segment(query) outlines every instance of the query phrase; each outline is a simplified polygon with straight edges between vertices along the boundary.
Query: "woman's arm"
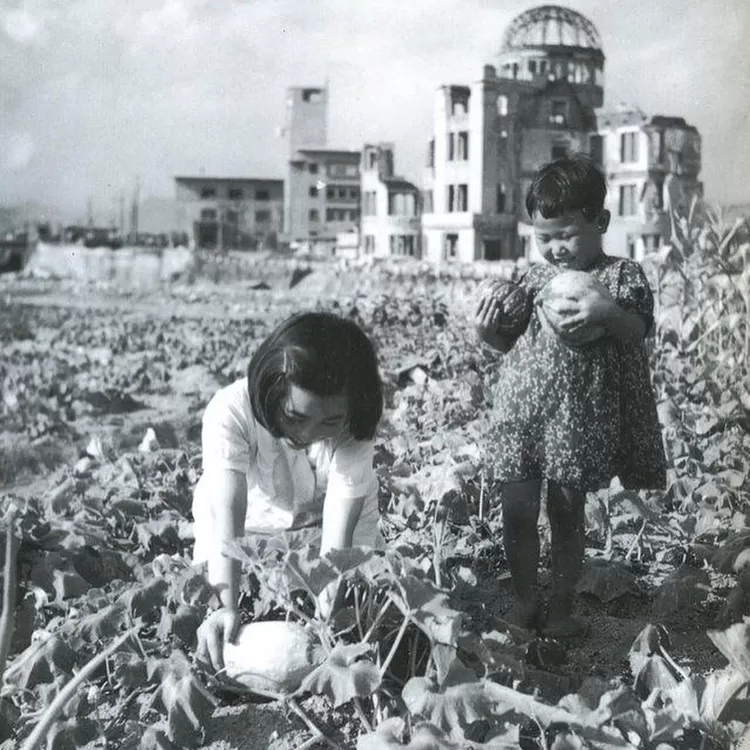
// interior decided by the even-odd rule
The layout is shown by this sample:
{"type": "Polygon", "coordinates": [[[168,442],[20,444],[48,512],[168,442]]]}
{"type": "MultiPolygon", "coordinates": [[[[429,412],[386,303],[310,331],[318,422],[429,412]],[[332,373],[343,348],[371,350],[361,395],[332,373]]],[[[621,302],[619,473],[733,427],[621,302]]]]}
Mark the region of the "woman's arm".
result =
{"type": "Polygon", "coordinates": [[[247,482],[245,474],[239,471],[226,469],[216,469],[211,472],[211,481],[212,495],[211,510],[213,517],[213,530],[215,537],[208,560],[208,581],[215,587],[223,608],[237,610],[239,591],[240,562],[225,556],[222,552],[223,542],[230,541],[243,536],[247,502],[247,482]]]}
{"type": "Polygon", "coordinates": [[[353,532],[361,513],[366,497],[346,498],[340,498],[327,496],[324,505],[322,527],[321,556],[333,549],[343,549],[352,547],[353,532]]]}

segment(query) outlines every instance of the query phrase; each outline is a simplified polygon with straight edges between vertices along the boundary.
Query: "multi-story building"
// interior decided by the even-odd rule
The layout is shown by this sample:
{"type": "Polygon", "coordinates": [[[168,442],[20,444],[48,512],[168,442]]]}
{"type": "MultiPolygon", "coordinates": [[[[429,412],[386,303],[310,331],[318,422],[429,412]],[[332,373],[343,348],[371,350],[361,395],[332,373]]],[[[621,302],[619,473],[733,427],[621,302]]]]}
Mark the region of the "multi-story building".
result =
{"type": "Polygon", "coordinates": [[[294,246],[304,245],[333,252],[337,234],[358,229],[360,214],[360,151],[333,149],[327,145],[327,114],[328,88],[292,87],[287,90],[287,106],[285,131],[289,146],[286,182],[284,194],[284,237],[294,246]]]}
{"type": "Polygon", "coordinates": [[[597,132],[591,139],[591,153],[605,168],[608,180],[608,207],[612,217],[606,240],[608,251],[637,259],[660,246],[670,235],[670,211],[686,214],[693,198],[702,196],[702,184],[698,178],[701,165],[701,138],[696,128],[677,117],[649,116],[636,108],[621,105],[615,109],[597,111],[597,132]]]}
{"type": "Polygon", "coordinates": [[[675,118],[647,118],[637,123],[604,111],[604,55],[599,35],[593,24],[580,13],[558,6],[542,6],[526,11],[514,19],[505,32],[497,65],[484,65],[482,78],[471,85],[445,85],[436,92],[433,132],[424,183],[423,255],[434,260],[493,260],[536,255],[523,201],[536,169],[544,163],[578,150],[595,154],[610,179],[610,207],[614,206],[608,251],[620,255],[635,254],[664,236],[659,221],[654,225],[654,205],[647,221],[643,211],[630,214],[633,184],[636,206],[643,204],[645,184],[653,184],[647,195],[666,183],[672,193],[699,190],[699,136],[694,129],[675,118]],[[682,173],[670,171],[677,162],[671,157],[665,159],[645,147],[663,131],[664,152],[682,143],[682,173]],[[636,131],[641,135],[625,135],[625,162],[621,157],[619,136],[636,131]],[[645,143],[637,159],[633,159],[632,140],[645,143]]]}
{"type": "Polygon", "coordinates": [[[179,176],[175,178],[176,190],[176,221],[178,229],[193,237],[194,244],[197,248],[228,249],[252,249],[275,248],[283,226],[283,205],[284,185],[282,179],[197,177],[179,176]]]}
{"type": "Polygon", "coordinates": [[[362,254],[380,257],[399,256],[421,257],[420,191],[417,186],[394,174],[394,148],[392,143],[365,144],[363,149],[361,170],[362,210],[360,247],[362,254]]]}

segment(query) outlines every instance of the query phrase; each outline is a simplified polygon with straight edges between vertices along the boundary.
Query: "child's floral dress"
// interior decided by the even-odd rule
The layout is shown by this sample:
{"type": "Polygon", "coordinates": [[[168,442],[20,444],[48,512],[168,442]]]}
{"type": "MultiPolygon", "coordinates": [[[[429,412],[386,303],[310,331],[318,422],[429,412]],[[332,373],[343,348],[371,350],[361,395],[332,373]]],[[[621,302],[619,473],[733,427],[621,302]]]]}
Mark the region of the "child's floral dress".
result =
{"type": "MultiPolygon", "coordinates": [[[[624,343],[607,336],[574,349],[541,328],[536,306],[527,328],[503,359],[495,392],[493,438],[489,443],[496,481],[505,482],[546,479],[587,492],[608,486],[616,475],[627,488],[660,488],[665,486],[666,463],[644,342],[624,343]]],[[[607,288],[621,308],[641,315],[650,331],[653,321],[653,296],[642,268],[634,261],[602,255],[588,271],[607,288]]],[[[560,269],[546,263],[532,266],[519,283],[534,297],[560,269]]]]}

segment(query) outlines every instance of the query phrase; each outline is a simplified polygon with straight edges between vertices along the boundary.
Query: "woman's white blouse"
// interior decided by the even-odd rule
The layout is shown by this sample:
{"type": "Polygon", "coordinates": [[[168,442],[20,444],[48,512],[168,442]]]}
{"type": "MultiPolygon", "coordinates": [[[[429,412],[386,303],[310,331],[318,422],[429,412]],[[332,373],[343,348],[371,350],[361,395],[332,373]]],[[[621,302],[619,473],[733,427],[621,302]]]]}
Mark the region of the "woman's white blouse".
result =
{"type": "Polygon", "coordinates": [[[194,562],[203,562],[216,542],[212,531],[211,496],[212,476],[216,471],[229,469],[246,473],[248,492],[245,532],[301,528],[321,522],[324,503],[336,503],[337,499],[365,498],[365,503],[354,531],[354,545],[379,546],[377,495],[378,484],[373,465],[373,441],[356,441],[350,437],[318,442],[306,449],[294,449],[284,441],[274,437],[254,419],[246,381],[244,377],[217,392],[204,410],[202,428],[203,473],[195,489],[193,500],[195,539],[194,562]]]}

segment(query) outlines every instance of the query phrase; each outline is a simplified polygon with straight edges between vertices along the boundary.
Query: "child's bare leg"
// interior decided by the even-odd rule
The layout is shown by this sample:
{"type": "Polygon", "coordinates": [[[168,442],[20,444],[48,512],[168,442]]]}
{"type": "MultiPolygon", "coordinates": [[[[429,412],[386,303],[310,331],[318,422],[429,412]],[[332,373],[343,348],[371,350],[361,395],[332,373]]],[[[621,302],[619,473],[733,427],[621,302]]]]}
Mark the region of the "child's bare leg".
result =
{"type": "Polygon", "coordinates": [[[585,619],[574,615],[575,588],[581,576],[585,551],[585,492],[561,486],[549,481],[547,501],[547,508],[551,534],[552,590],[549,606],[546,632],[551,635],[577,635],[584,634],[588,628],[588,623],[585,619]]]}
{"type": "Polygon", "coordinates": [[[506,556],[516,599],[516,603],[506,619],[522,627],[528,628],[534,625],[539,613],[539,604],[537,588],[539,553],[539,536],[537,526],[540,507],[541,481],[512,482],[504,485],[502,493],[503,513],[503,537],[506,556]]]}

